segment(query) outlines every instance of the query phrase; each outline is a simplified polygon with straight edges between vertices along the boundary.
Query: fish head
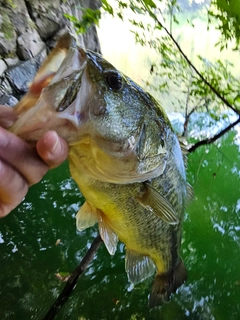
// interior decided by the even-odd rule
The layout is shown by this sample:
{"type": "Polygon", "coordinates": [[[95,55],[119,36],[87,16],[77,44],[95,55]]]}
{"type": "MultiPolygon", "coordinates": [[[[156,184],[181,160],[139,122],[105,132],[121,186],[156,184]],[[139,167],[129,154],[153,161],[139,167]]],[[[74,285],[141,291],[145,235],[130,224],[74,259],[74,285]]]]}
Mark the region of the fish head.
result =
{"type": "Polygon", "coordinates": [[[83,118],[87,119],[89,126],[89,132],[94,140],[104,151],[113,156],[120,157],[126,157],[132,153],[136,149],[139,138],[139,134],[143,125],[144,119],[144,106],[141,97],[136,89],[131,85],[130,80],[108,62],[99,55],[95,53],[88,51],[86,55],[87,59],[86,74],[82,76],[88,78],[85,82],[90,90],[86,103],[82,110],[83,114],[83,118]]]}
{"type": "Polygon", "coordinates": [[[59,134],[69,142],[76,141],[83,132],[91,131],[91,135],[101,138],[116,141],[122,141],[129,137],[137,128],[140,117],[139,114],[139,102],[133,105],[132,101],[136,100],[136,90],[129,90],[126,78],[116,69],[99,55],[84,49],[76,47],[71,44],[64,55],[59,60],[56,65],[57,70],[49,70],[49,66],[45,66],[45,71],[40,70],[31,86],[29,92],[16,107],[15,109],[19,116],[19,120],[11,130],[24,139],[33,141],[37,140],[42,133],[50,128],[59,132],[59,134]],[[79,133],[68,135],[65,130],[61,132],[66,125],[68,131],[74,131],[79,133]],[[34,101],[32,92],[40,91],[34,101]],[[35,125],[37,130],[32,130],[35,125]]]}
{"type": "Polygon", "coordinates": [[[16,108],[19,118],[10,130],[25,140],[34,143],[48,130],[54,130],[67,141],[72,151],[70,158],[75,158],[74,163],[80,160],[83,166],[85,162],[86,171],[92,166],[92,174],[96,179],[101,175],[101,180],[120,183],[143,181],[156,176],[163,172],[166,162],[166,144],[165,144],[170,125],[163,111],[158,108],[150,97],[137,85],[108,62],[99,54],[78,47],[75,43],[68,40],[68,45],[62,40],[62,46],[56,45],[58,50],[54,49],[47,61],[40,70],[30,88],[29,92],[19,103],[16,108]],[[56,56],[58,57],[56,67],[53,62],[56,56]],[[52,66],[50,72],[48,65],[52,66]],[[91,159],[92,165],[88,165],[91,159]]]}

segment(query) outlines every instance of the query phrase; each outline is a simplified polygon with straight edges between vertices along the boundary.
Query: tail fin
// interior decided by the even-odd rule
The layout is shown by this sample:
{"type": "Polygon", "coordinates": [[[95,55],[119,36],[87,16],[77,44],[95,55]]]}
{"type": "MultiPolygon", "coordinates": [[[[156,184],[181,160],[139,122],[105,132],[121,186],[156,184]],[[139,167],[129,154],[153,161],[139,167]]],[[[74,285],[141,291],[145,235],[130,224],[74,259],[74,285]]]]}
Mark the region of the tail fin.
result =
{"type": "Polygon", "coordinates": [[[149,307],[151,308],[156,307],[161,305],[165,302],[169,301],[171,294],[175,292],[177,289],[179,287],[184,283],[187,278],[187,271],[182,260],[180,260],[176,267],[172,270],[166,273],[161,274],[157,274],[154,280],[149,300],[149,307]]]}

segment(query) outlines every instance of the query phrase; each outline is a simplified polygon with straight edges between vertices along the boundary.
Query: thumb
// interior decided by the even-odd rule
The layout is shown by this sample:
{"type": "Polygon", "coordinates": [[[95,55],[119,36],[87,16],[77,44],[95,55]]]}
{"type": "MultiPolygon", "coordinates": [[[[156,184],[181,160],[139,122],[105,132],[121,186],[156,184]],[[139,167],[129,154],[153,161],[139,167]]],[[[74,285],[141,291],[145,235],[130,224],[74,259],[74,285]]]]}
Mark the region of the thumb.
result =
{"type": "Polygon", "coordinates": [[[54,131],[48,131],[39,139],[36,145],[36,148],[39,155],[43,160],[49,167],[53,168],[59,165],[65,160],[66,160],[68,153],[68,146],[65,140],[58,136],[58,134],[54,131]]]}

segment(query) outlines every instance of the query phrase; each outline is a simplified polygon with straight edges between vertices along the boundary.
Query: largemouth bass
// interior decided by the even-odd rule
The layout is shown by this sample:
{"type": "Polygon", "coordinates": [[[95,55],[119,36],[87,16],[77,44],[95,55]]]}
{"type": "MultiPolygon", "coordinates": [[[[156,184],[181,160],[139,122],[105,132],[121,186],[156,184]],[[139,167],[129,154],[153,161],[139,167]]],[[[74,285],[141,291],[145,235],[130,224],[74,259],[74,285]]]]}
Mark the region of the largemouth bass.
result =
{"type": "Polygon", "coordinates": [[[134,284],[142,281],[156,272],[149,301],[150,307],[158,306],[169,299],[171,294],[186,280],[187,274],[185,267],[180,257],[182,226],[187,189],[183,157],[178,140],[164,111],[154,99],[130,79],[118,71],[100,55],[78,47],[69,35],[64,35],[39,71],[27,94],[16,107],[19,118],[10,130],[27,141],[34,143],[48,130],[54,130],[69,142],[69,162],[71,175],[76,182],[86,200],[77,215],[77,227],[80,231],[98,222],[100,234],[110,254],[115,253],[118,240],[124,243],[126,248],[125,267],[129,280],[134,284]]]}

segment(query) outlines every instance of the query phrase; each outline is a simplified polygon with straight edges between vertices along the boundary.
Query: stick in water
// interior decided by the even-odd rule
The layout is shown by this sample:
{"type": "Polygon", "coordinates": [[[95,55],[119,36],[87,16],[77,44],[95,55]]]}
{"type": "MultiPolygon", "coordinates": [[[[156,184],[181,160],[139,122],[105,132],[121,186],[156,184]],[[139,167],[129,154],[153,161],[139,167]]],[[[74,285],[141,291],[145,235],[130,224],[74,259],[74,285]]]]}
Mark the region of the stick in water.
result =
{"type": "Polygon", "coordinates": [[[78,279],[85,271],[87,267],[92,260],[95,254],[102,242],[100,235],[98,235],[94,240],[91,246],[84,257],[83,258],[80,263],[72,273],[67,281],[65,286],[55,302],[44,317],[43,320],[53,320],[59,311],[62,307],[67,301],[70,295],[74,289],[76,285],[78,279]]]}

